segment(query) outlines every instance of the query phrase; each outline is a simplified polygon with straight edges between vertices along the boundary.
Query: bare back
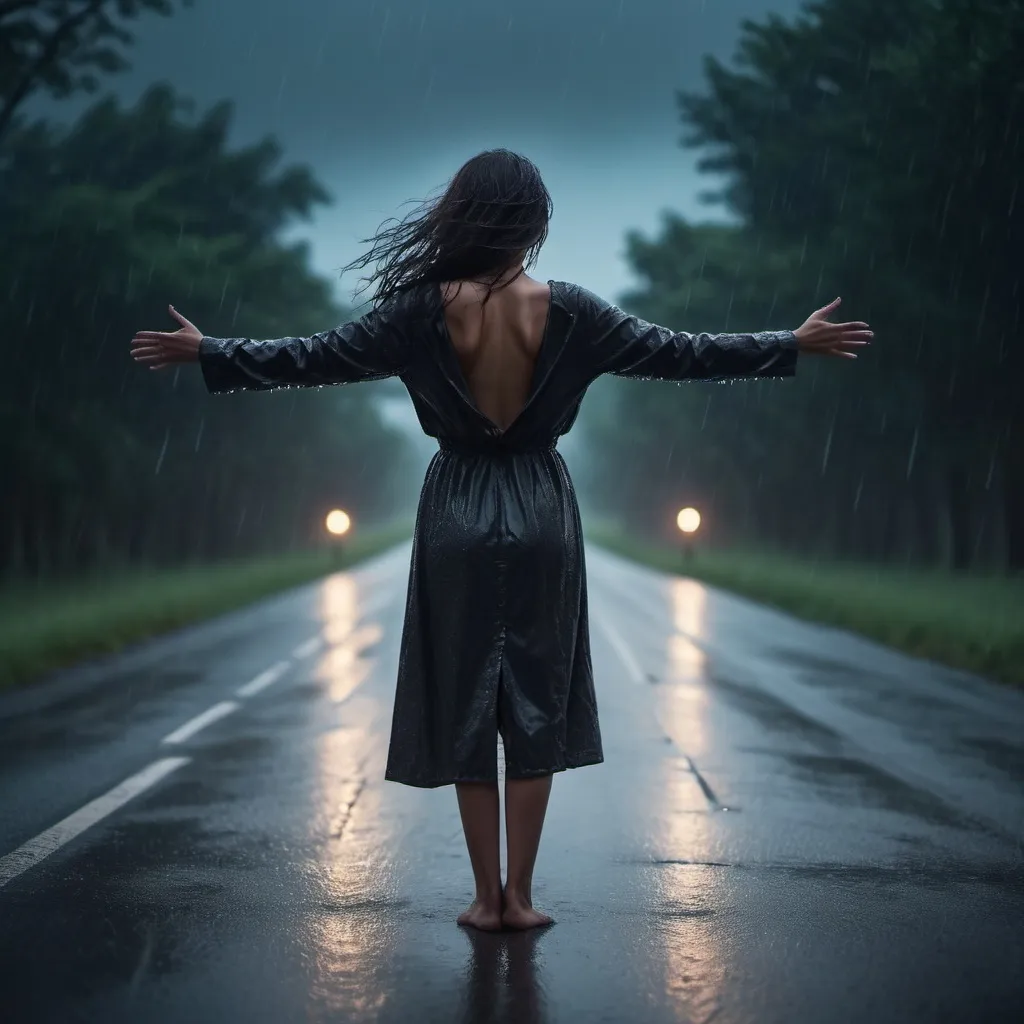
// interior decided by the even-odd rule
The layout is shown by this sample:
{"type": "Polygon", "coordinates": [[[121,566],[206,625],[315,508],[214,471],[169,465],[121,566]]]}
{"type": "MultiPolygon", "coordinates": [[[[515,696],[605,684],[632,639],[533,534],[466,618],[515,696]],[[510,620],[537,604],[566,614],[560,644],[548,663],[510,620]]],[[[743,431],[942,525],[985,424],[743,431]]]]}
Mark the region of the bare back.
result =
{"type": "Polygon", "coordinates": [[[448,282],[442,286],[442,295],[448,303],[445,313],[447,329],[467,386],[479,411],[502,430],[507,429],[522,410],[530,394],[535,366],[543,340],[551,302],[551,291],[548,284],[529,278],[524,274],[508,285],[493,291],[486,305],[481,305],[487,288],[472,281],[448,282]]]}

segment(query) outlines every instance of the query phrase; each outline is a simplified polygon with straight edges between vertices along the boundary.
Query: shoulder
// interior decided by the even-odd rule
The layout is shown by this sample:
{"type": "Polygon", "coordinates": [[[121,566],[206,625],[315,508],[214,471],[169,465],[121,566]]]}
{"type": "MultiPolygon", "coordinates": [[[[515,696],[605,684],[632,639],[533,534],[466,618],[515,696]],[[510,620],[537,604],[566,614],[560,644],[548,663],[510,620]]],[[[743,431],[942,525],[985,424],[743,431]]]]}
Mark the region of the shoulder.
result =
{"type": "Polygon", "coordinates": [[[629,318],[623,310],[613,303],[578,283],[562,281],[551,281],[552,299],[559,302],[581,322],[592,327],[597,326],[615,325],[629,318]]]}
{"type": "Polygon", "coordinates": [[[409,287],[396,292],[388,301],[381,306],[381,313],[391,321],[401,321],[405,319],[414,319],[423,315],[425,310],[438,303],[439,299],[439,291],[436,285],[418,283],[409,287]]]}
{"type": "Polygon", "coordinates": [[[420,285],[396,292],[384,301],[376,303],[360,317],[361,322],[375,333],[400,335],[411,325],[421,320],[431,304],[431,292],[420,285]]]}
{"type": "Polygon", "coordinates": [[[552,295],[561,299],[567,304],[571,304],[577,311],[599,313],[617,308],[613,303],[580,284],[566,281],[551,281],[552,295]]]}

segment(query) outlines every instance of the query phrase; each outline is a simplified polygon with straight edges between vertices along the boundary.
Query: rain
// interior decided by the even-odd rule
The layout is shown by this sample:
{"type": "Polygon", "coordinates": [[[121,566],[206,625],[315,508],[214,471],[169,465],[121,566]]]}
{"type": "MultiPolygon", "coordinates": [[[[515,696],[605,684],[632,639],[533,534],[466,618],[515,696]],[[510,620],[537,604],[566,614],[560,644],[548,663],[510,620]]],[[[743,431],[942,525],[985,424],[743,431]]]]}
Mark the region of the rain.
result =
{"type": "Polygon", "coordinates": [[[0,394],[0,1018],[17,1022],[436,1021],[573,1024],[577,1021],[927,1022],[1008,1020],[1021,1002],[1024,811],[1024,376],[1020,274],[1024,4],[989,0],[248,0],[0,0],[0,300],[6,368],[0,394]],[[467,160],[500,149],[532,160],[554,206],[538,255],[506,294],[544,294],[547,320],[493,363],[493,331],[468,355],[457,319],[424,308],[328,374],[317,360],[384,309],[368,250],[378,232],[442,196],[467,160]],[[424,716],[476,707],[502,787],[549,772],[516,770],[515,727],[535,737],[597,702],[601,735],[561,742],[530,898],[555,925],[509,911],[511,853],[493,912],[456,924],[485,895],[451,782],[395,785],[403,699],[416,672],[450,675],[423,699],[424,716]],[[491,530],[474,592],[458,572],[472,545],[444,543],[444,531],[474,515],[491,530]],[[484,401],[515,378],[525,353],[534,361],[504,422],[484,401]],[[566,704],[553,726],[526,694],[553,676],[566,704]],[[529,585],[509,598],[497,582],[517,563],[529,585]],[[144,344],[162,346],[158,366],[135,360],[144,344]],[[477,672],[473,701],[453,681],[477,672]],[[482,477],[491,489],[442,490],[482,477]]]}

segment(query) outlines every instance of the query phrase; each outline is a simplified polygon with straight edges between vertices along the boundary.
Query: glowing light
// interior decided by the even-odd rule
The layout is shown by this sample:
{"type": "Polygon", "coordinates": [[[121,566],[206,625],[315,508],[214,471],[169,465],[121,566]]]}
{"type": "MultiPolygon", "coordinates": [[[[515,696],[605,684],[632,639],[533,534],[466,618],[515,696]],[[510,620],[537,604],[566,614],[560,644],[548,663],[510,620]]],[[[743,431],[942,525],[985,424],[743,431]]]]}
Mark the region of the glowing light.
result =
{"type": "Polygon", "coordinates": [[[334,509],[328,514],[325,521],[326,528],[332,535],[341,536],[348,532],[351,526],[351,518],[347,513],[338,509],[334,509]]]}
{"type": "Polygon", "coordinates": [[[695,508],[687,507],[679,511],[677,518],[677,524],[680,530],[685,533],[694,533],[699,528],[701,520],[700,514],[695,508]]]}

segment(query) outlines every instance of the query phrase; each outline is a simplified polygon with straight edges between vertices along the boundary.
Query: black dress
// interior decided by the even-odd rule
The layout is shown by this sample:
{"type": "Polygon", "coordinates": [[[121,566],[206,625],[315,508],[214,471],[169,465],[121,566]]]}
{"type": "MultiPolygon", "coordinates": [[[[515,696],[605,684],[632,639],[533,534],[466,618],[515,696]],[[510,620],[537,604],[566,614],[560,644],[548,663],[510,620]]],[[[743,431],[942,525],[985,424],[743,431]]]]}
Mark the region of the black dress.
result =
{"type": "Polygon", "coordinates": [[[415,287],[358,320],[312,337],[263,341],[203,338],[199,356],[206,385],[213,392],[346,383],[398,376],[408,389],[424,433],[440,441],[423,483],[416,522],[386,779],[421,787],[435,787],[461,781],[494,781],[497,776],[497,734],[502,733],[507,778],[538,776],[603,761],[591,663],[583,541],[576,495],[556,441],[572,427],[587,387],[601,374],[668,380],[790,376],[795,372],[797,341],[791,331],[717,335],[676,333],[634,317],[577,285],[551,281],[551,305],[528,399],[515,421],[504,432],[476,408],[447,331],[439,287],[415,287]]]}

